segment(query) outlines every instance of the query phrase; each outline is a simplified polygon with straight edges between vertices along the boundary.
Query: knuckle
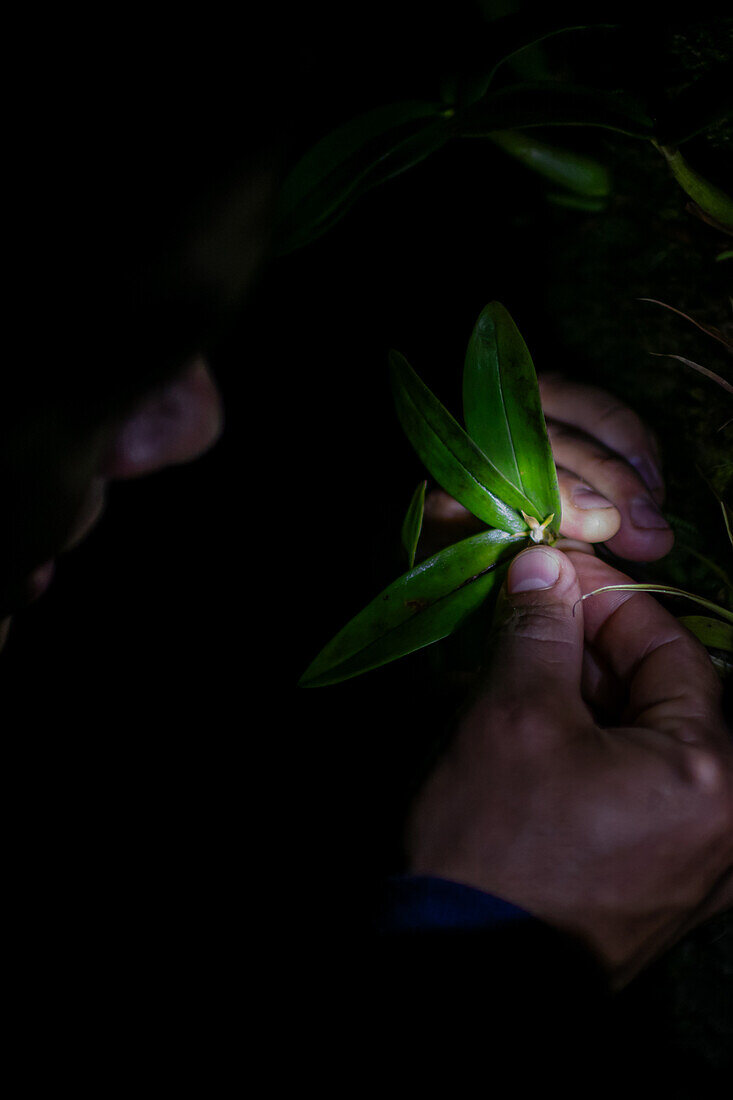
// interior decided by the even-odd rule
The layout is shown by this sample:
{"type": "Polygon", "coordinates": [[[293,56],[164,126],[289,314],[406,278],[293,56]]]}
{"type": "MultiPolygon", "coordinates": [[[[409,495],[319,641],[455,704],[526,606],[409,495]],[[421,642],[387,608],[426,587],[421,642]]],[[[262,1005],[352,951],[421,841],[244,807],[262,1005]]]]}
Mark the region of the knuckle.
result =
{"type": "Polygon", "coordinates": [[[560,645],[567,641],[567,622],[568,614],[567,607],[550,605],[515,606],[512,614],[506,625],[506,632],[516,638],[544,643],[556,643],[560,645]]]}
{"type": "Polygon", "coordinates": [[[633,442],[641,441],[646,438],[644,426],[638,415],[632,410],[615,399],[610,399],[606,405],[598,412],[592,427],[596,430],[600,428],[604,430],[604,434],[610,432],[620,442],[624,441],[633,442]]]}
{"type": "Polygon", "coordinates": [[[541,700],[508,694],[497,702],[492,718],[492,730],[515,751],[518,745],[532,746],[545,741],[548,727],[548,716],[541,700]]]}
{"type": "Polygon", "coordinates": [[[556,442],[573,434],[566,425],[558,421],[549,420],[546,425],[547,429],[548,437],[551,443],[556,442]]]}
{"type": "Polygon", "coordinates": [[[607,477],[611,477],[614,481],[626,483],[631,483],[636,481],[636,476],[626,462],[616,455],[605,452],[598,451],[593,457],[593,463],[596,469],[601,472],[607,477]]]}
{"type": "Polygon", "coordinates": [[[723,824],[733,825],[733,771],[730,760],[720,752],[711,747],[697,744],[685,746],[683,754],[683,768],[687,781],[691,784],[695,791],[704,797],[712,819],[720,818],[723,824]]]}

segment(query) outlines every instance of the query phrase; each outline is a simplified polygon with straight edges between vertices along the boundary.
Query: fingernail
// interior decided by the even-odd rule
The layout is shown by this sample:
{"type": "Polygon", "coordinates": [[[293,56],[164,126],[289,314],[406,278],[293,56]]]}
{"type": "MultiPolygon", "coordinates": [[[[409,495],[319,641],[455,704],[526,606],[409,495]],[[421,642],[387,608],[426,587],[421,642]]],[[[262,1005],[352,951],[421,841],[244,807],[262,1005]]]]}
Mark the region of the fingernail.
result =
{"type": "Polygon", "coordinates": [[[663,530],[668,529],[669,525],[656,505],[649,497],[639,496],[631,500],[630,509],[631,522],[638,528],[663,530]]]}
{"type": "Polygon", "coordinates": [[[630,464],[635,468],[649,489],[657,496],[663,488],[663,480],[660,469],[656,465],[646,454],[639,456],[634,456],[629,459],[630,464]]]}
{"type": "Polygon", "coordinates": [[[510,595],[528,591],[547,589],[553,586],[558,580],[560,573],[560,567],[557,558],[552,554],[538,548],[529,550],[522,553],[515,558],[510,567],[507,585],[510,595]]]}
{"type": "Polygon", "coordinates": [[[578,483],[571,489],[571,498],[575,507],[582,510],[599,509],[604,509],[613,507],[612,503],[588,486],[578,483]]]}

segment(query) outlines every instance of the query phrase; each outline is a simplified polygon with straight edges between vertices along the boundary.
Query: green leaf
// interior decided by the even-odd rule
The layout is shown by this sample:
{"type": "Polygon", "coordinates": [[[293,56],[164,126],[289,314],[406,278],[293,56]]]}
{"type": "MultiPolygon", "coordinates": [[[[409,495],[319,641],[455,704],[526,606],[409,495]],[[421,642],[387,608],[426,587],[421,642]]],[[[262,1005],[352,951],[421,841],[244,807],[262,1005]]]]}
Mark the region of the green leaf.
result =
{"type": "Polygon", "coordinates": [[[461,73],[444,82],[444,97],[447,102],[469,104],[482,97],[486,92],[498,68],[504,63],[522,51],[548,38],[571,31],[613,26],[611,23],[589,22],[587,18],[574,21],[547,6],[547,10],[530,15],[526,12],[514,13],[488,21],[484,33],[475,34],[470,42],[462,41],[464,60],[461,73]]]}
{"type": "Polygon", "coordinates": [[[407,554],[410,570],[414,566],[415,556],[422,527],[426,486],[428,481],[424,480],[417,486],[410,503],[402,528],[402,542],[407,554]]]}
{"type": "Polygon", "coordinates": [[[527,526],[519,513],[533,511],[533,503],[512,484],[470,438],[420,379],[401,354],[391,351],[389,359],[393,394],[398,417],[405,433],[428,470],[444,489],[476,516],[491,526],[513,533],[527,532],[527,526]]]}
{"type": "Polygon", "coordinates": [[[647,592],[686,598],[700,605],[733,623],[733,613],[709,600],[699,596],[674,587],[656,584],[620,584],[600,587],[582,596],[581,600],[587,599],[592,596],[603,592],[612,591],[647,592]]]}
{"type": "Polygon", "coordinates": [[[679,355],[671,353],[659,353],[649,352],[652,356],[671,358],[681,362],[690,367],[715,382],[722,388],[733,395],[733,385],[711,370],[691,360],[679,355]]]}
{"type": "Polygon", "coordinates": [[[468,615],[479,607],[503,577],[506,565],[522,545],[523,538],[494,530],[480,533],[451,546],[419,564],[390,585],[358,614],[330,641],[307,669],[300,681],[301,686],[313,687],[336,683],[382,665],[448,636],[457,629],[468,615]]]}
{"type": "Polygon", "coordinates": [[[462,136],[487,136],[499,130],[509,130],[540,126],[573,125],[593,126],[614,130],[634,137],[649,138],[653,136],[653,121],[638,102],[624,94],[600,91],[595,89],[549,82],[530,82],[510,86],[488,95],[456,115],[456,125],[462,136]]]}
{"type": "Polygon", "coordinates": [[[530,354],[522,337],[507,310],[500,303],[492,302],[481,311],[469,342],[464,365],[463,390],[464,417],[468,433],[503,475],[532,505],[531,509],[521,506],[524,511],[541,521],[554,512],[553,530],[560,530],[561,507],[556,468],[548,439],[535,371],[530,354]]]}
{"type": "Polygon", "coordinates": [[[591,158],[545,144],[529,134],[519,131],[500,131],[487,135],[491,141],[533,171],[579,195],[597,199],[607,196],[612,188],[607,168],[591,158]]]}
{"type": "Polygon", "coordinates": [[[311,148],[292,170],[280,192],[276,214],[276,249],[280,255],[298,248],[319,236],[339,220],[356,199],[372,188],[414,165],[442,146],[451,135],[450,114],[431,102],[408,101],[377,108],[342,125],[311,148]]]}
{"type": "Polygon", "coordinates": [[[733,653],[733,626],[715,619],[704,616],[683,616],[678,620],[707,647],[725,650],[733,653]]]}
{"type": "Polygon", "coordinates": [[[678,149],[657,145],[664,156],[673,175],[682,189],[704,213],[708,215],[719,225],[728,230],[733,229],[733,199],[719,188],[705,179],[688,164],[678,149]]]}

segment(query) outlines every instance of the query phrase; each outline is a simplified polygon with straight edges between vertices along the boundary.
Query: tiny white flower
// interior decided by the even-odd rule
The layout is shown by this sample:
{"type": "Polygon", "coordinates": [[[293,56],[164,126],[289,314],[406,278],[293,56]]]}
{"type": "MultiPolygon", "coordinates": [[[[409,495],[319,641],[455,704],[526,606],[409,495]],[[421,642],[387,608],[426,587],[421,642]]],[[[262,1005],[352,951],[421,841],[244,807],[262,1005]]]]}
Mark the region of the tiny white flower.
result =
{"type": "Polygon", "coordinates": [[[544,543],[546,531],[554,518],[554,512],[540,524],[538,520],[522,511],[521,513],[530,530],[530,537],[533,542],[537,544],[544,543]]]}

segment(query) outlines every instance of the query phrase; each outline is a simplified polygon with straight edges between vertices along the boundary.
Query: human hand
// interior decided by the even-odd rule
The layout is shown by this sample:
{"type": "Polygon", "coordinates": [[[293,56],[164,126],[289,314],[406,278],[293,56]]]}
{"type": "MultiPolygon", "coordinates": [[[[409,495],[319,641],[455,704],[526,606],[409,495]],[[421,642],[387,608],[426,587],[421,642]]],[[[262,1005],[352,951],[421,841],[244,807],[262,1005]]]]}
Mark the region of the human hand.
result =
{"type": "MultiPolygon", "coordinates": [[[[656,441],[636,413],[602,390],[568,381],[554,373],[539,377],[540,393],[556,464],[562,505],[562,537],[585,542],[605,542],[614,553],[630,561],[655,561],[668,553],[673,543],[673,533],[658,508],[665,496],[656,441]]],[[[422,552],[428,555],[482,528],[481,523],[441,489],[432,490],[426,498],[422,552]]]]}
{"type": "Polygon", "coordinates": [[[541,547],[523,551],[511,564],[490,664],[460,721],[454,741],[418,797],[407,828],[410,871],[462,882],[501,897],[582,940],[603,963],[614,985],[621,986],[697,922],[733,905],[733,743],[720,709],[720,686],[705,649],[649,594],[603,593],[579,604],[580,594],[627,578],[590,554],[541,547]]]}

